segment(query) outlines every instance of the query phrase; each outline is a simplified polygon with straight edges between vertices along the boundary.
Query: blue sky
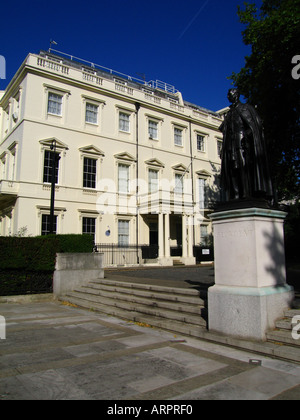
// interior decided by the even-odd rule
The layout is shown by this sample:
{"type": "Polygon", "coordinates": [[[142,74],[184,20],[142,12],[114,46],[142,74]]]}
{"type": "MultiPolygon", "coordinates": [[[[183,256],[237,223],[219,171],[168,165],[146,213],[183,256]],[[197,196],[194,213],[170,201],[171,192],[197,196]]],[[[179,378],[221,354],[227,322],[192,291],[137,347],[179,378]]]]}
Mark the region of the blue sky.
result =
{"type": "MultiPolygon", "coordinates": [[[[244,65],[244,57],[252,51],[243,44],[241,31],[245,28],[239,21],[237,14],[237,5],[243,6],[243,0],[154,0],[150,1],[136,0],[56,1],[16,0],[12,3],[3,1],[1,9],[0,37],[1,41],[0,54],[6,58],[6,80],[0,80],[0,90],[4,89],[24,60],[28,53],[37,53],[42,49],[48,49],[50,38],[57,42],[56,49],[135,77],[144,74],[147,81],[156,79],[169,83],[182,92],[183,98],[188,101],[212,110],[216,111],[228,105],[227,92],[232,83],[227,78],[234,71],[238,72],[244,65]]],[[[251,0],[249,2],[261,6],[262,0],[251,0]]]]}

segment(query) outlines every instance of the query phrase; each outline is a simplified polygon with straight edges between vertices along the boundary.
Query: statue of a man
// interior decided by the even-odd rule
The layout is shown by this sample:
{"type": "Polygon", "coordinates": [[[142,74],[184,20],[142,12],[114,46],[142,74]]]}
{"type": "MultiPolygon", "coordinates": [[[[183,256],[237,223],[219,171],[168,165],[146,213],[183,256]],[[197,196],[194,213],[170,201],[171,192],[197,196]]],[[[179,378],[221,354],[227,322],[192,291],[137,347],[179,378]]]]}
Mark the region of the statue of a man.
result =
{"type": "Polygon", "coordinates": [[[240,95],[237,89],[230,89],[228,93],[228,99],[232,103],[228,112],[220,128],[223,133],[223,138],[221,176],[221,201],[226,202],[232,200],[259,198],[269,200],[273,197],[272,186],[269,171],[262,123],[254,108],[250,105],[241,103],[239,99],[240,95]]]}

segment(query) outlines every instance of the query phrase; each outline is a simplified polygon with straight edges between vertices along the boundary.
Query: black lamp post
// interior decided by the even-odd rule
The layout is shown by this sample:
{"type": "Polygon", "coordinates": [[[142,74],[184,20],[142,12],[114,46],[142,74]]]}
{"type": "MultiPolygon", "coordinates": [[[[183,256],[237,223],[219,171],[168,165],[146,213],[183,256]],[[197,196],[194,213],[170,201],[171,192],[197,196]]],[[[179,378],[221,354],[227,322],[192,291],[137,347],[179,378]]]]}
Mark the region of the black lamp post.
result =
{"type": "Polygon", "coordinates": [[[50,223],[49,234],[51,234],[55,233],[54,230],[54,204],[55,198],[56,170],[58,162],[60,158],[57,154],[56,151],[56,140],[53,140],[50,148],[51,150],[52,174],[51,172],[51,191],[50,212],[50,223]]]}

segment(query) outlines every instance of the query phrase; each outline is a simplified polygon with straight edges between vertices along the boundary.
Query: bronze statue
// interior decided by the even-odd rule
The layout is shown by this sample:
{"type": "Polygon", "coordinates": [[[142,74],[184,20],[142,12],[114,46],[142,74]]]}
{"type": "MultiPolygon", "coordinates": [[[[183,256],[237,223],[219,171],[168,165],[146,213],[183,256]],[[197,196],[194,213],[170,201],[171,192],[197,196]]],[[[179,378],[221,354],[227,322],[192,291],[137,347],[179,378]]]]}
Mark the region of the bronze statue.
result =
{"type": "Polygon", "coordinates": [[[228,93],[228,99],[232,103],[228,112],[225,117],[224,121],[219,129],[223,132],[223,144],[221,157],[222,161],[221,172],[221,201],[226,202],[234,200],[253,199],[260,199],[271,200],[273,195],[272,190],[272,185],[269,171],[262,123],[256,111],[251,105],[247,104],[241,103],[239,99],[240,95],[237,89],[230,89],[228,93]]]}

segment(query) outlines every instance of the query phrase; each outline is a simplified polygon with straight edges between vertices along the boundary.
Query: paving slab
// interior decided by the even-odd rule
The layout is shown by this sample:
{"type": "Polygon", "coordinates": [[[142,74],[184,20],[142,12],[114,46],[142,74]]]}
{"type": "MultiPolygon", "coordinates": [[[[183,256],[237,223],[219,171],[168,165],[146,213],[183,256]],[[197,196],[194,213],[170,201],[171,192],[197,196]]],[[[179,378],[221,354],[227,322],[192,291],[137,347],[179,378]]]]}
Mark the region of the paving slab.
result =
{"type": "Polygon", "coordinates": [[[65,305],[56,301],[42,301],[44,302],[10,303],[0,303],[0,315],[4,317],[6,322],[6,338],[0,340],[0,400],[102,400],[100,411],[106,414],[110,411],[127,406],[138,408],[134,417],[149,413],[152,408],[165,401],[172,407],[175,401],[189,401],[192,408],[197,409],[197,401],[203,400],[244,399],[253,400],[300,399],[300,365],[273,359],[256,354],[201,340],[172,334],[158,329],[147,327],[105,315],[65,305]],[[259,359],[259,365],[250,363],[251,359],[259,359]]]}

